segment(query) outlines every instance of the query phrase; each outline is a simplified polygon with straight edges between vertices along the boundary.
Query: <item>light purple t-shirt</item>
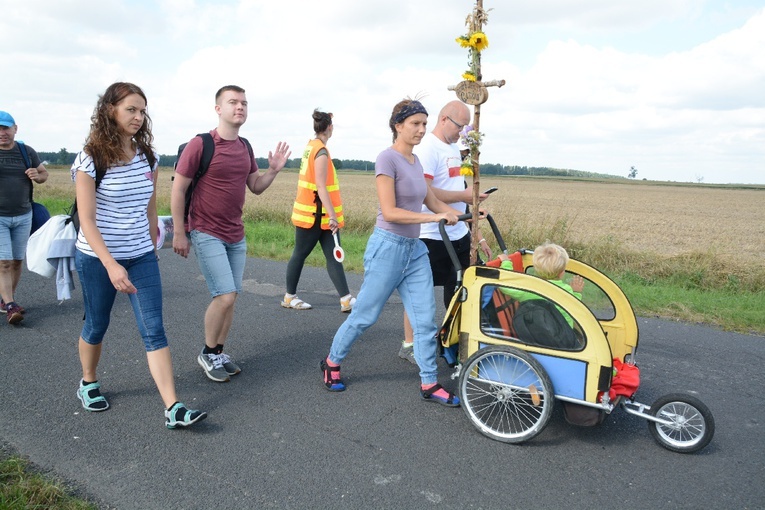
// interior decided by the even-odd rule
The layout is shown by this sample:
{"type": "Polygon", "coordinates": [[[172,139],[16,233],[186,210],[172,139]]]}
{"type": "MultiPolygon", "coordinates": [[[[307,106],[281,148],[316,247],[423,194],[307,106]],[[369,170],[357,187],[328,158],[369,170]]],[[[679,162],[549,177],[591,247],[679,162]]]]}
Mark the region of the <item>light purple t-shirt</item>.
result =
{"type": "MultiPolygon", "coordinates": [[[[394,179],[396,207],[410,211],[420,213],[428,188],[419,159],[414,155],[414,163],[410,163],[405,157],[392,148],[388,148],[378,155],[375,165],[375,176],[384,175],[394,179]]],[[[420,224],[403,224],[388,222],[384,220],[381,209],[378,207],[376,226],[392,233],[409,238],[419,238],[420,224]]]]}

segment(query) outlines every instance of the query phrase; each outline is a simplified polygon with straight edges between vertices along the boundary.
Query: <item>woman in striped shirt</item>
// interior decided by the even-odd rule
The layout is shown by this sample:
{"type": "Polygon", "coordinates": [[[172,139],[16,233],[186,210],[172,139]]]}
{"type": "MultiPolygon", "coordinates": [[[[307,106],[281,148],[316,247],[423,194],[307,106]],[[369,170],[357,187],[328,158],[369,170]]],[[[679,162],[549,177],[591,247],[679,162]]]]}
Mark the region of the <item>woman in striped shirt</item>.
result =
{"type": "Polygon", "coordinates": [[[146,110],[147,100],[142,90],[134,84],[119,82],[111,85],[99,99],[91,119],[91,129],[83,150],[78,154],[72,167],[72,177],[75,181],[80,230],[77,238],[75,260],[83,292],[86,319],[79,339],[79,351],[83,376],[76,394],[87,411],[104,411],[110,406],[101,393],[96,371],[100,357],[102,341],[109,325],[111,311],[117,292],[128,294],[147,353],[149,368],[165,406],[165,423],[168,428],[184,427],[206,418],[206,413],[186,408],[176,397],[171,358],[162,320],[162,290],[155,248],[157,227],[156,193],[157,157],[152,147],[151,121],[146,110]]]}

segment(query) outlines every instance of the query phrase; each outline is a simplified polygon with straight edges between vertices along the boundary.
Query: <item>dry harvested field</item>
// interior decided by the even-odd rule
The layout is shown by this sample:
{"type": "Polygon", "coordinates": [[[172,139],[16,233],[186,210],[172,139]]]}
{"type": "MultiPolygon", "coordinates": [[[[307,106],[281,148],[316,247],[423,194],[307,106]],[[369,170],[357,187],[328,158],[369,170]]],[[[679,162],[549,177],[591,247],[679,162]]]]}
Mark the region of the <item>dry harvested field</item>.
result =
{"type": "MultiPolygon", "coordinates": [[[[731,188],[694,185],[676,185],[629,181],[623,183],[539,178],[485,177],[481,179],[481,190],[495,185],[500,189],[484,203],[505,233],[513,221],[522,225],[543,225],[543,232],[560,220],[568,224],[567,241],[589,242],[609,237],[621,242],[624,248],[633,251],[671,255],[712,250],[765,267],[765,188],[731,188]]],[[[372,175],[354,174],[340,174],[342,193],[350,222],[359,217],[372,222],[377,206],[372,175]]],[[[296,189],[297,175],[291,172],[279,176],[270,189],[260,197],[252,197],[247,201],[255,207],[289,208],[296,189]]]]}
{"type": "MultiPolygon", "coordinates": [[[[659,183],[647,181],[624,181],[620,182],[539,178],[501,177],[482,177],[481,190],[493,185],[499,188],[485,204],[505,233],[514,225],[539,225],[542,232],[551,231],[556,223],[564,222],[567,227],[565,239],[552,239],[557,242],[589,242],[613,239],[630,251],[668,255],[717,252],[750,266],[765,267],[765,186],[737,187],[659,183]]],[[[349,227],[372,225],[377,205],[372,174],[355,173],[340,173],[343,199],[346,205],[349,227]]],[[[295,171],[285,171],[277,177],[270,189],[260,196],[249,195],[246,207],[270,213],[284,212],[286,219],[295,194],[297,175],[295,171]]],[[[169,204],[169,197],[171,169],[163,168],[160,178],[160,206],[169,204]]],[[[50,182],[55,187],[72,187],[67,172],[54,170],[50,182]]]]}

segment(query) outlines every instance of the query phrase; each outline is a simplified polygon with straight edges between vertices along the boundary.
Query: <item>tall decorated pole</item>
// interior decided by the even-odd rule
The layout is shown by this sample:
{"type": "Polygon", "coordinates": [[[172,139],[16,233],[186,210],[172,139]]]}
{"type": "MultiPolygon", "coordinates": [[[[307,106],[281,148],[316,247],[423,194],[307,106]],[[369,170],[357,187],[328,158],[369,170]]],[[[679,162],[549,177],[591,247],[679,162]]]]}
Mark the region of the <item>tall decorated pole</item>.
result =
{"type": "MultiPolygon", "coordinates": [[[[487,88],[491,86],[501,87],[505,84],[505,80],[497,80],[484,82],[481,71],[481,54],[488,46],[488,40],[482,26],[488,23],[488,14],[483,8],[483,0],[477,0],[474,9],[466,18],[467,33],[455,39],[464,48],[468,49],[468,70],[462,75],[463,81],[456,85],[448,87],[449,90],[454,90],[459,99],[463,102],[474,107],[473,121],[471,126],[465,126],[460,134],[461,138],[469,148],[469,154],[463,158],[461,174],[468,176],[473,176],[473,191],[472,210],[475,214],[474,226],[478,225],[477,212],[479,208],[480,183],[479,150],[483,136],[479,129],[480,125],[481,105],[487,101],[489,96],[487,88]]],[[[478,235],[478,228],[472,228],[470,259],[471,264],[475,264],[477,259],[478,235]]]]}

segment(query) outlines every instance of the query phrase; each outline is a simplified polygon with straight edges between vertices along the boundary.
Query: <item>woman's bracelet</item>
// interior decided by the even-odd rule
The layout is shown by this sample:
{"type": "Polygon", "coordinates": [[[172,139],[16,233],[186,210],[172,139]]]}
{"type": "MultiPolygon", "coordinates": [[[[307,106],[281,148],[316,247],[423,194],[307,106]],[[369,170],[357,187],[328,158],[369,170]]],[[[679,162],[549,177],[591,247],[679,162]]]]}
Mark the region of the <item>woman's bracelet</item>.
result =
{"type": "Polygon", "coordinates": [[[480,239],[478,242],[479,244],[482,243],[486,242],[486,239],[484,238],[480,239]]]}

